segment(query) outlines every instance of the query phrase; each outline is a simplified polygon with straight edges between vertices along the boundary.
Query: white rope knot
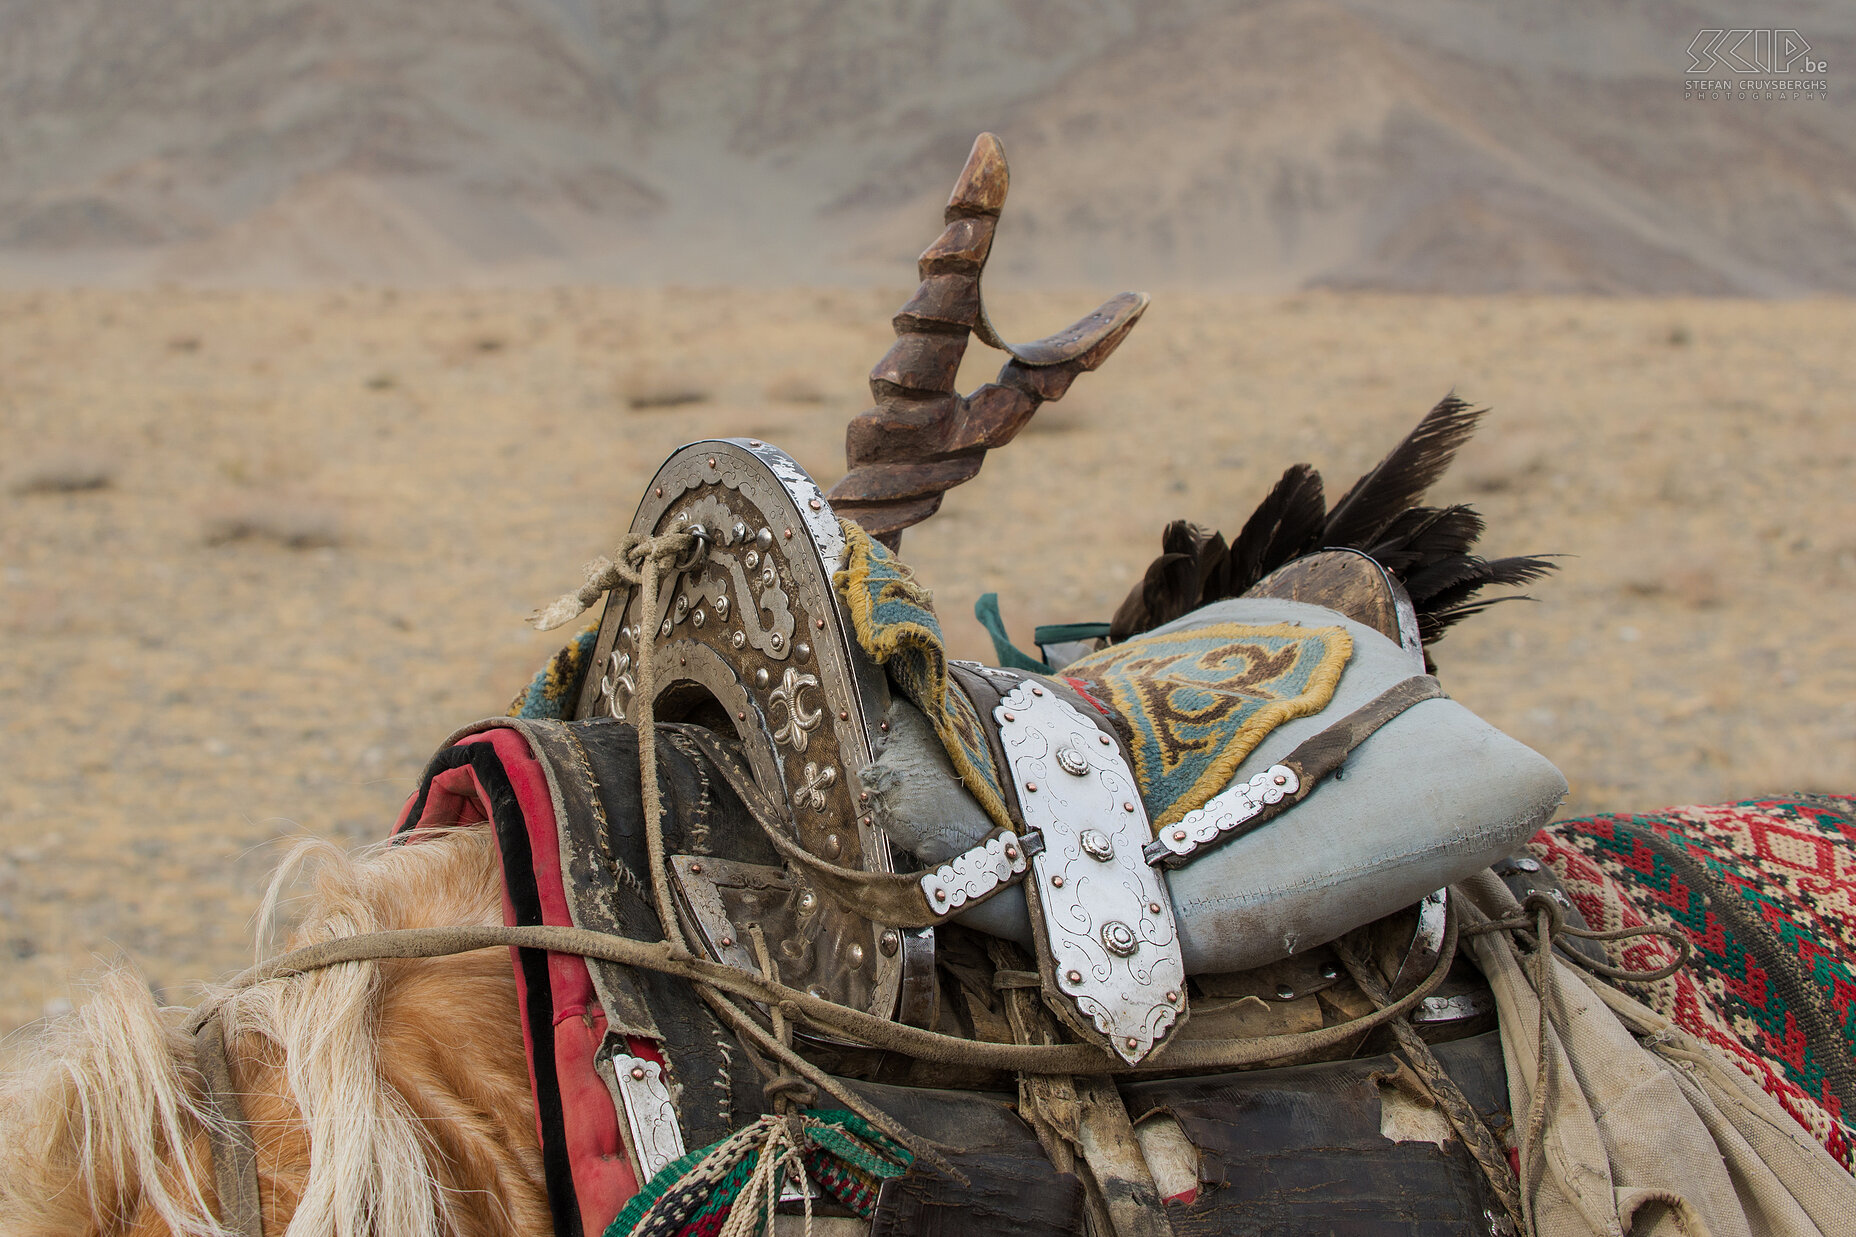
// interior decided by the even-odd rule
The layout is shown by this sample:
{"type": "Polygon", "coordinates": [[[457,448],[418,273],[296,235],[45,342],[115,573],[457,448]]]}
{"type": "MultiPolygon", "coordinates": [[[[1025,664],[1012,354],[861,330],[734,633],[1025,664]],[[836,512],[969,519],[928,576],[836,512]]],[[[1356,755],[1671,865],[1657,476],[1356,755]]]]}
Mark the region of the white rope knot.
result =
{"type": "Polygon", "coordinates": [[[537,630],[549,631],[567,624],[598,602],[599,598],[619,584],[640,585],[647,568],[658,574],[691,570],[703,560],[709,543],[705,530],[696,530],[655,535],[627,533],[610,557],[600,556],[583,565],[585,583],[580,589],[564,595],[531,616],[530,622],[537,630]]]}

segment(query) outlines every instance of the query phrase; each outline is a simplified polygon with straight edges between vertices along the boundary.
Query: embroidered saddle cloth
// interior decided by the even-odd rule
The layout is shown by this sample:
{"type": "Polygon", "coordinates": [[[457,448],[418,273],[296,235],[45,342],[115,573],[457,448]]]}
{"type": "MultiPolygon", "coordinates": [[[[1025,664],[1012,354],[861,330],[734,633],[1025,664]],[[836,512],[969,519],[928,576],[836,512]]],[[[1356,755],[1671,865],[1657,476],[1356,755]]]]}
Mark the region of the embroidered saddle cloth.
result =
{"type": "MultiPolygon", "coordinates": [[[[1114,722],[1129,753],[1147,815],[1155,831],[1175,823],[1223,790],[1240,764],[1272,730],[1288,720],[1320,713],[1328,704],[1352,653],[1353,639],[1344,627],[1225,622],[1144,636],[1084,657],[1065,668],[1064,679],[1114,722]]],[[[1000,771],[973,697],[949,676],[944,640],[929,594],[908,567],[854,524],[845,522],[846,564],[836,581],[864,650],[887,669],[892,682],[925,714],[970,793],[1000,827],[1010,827],[1000,771]]]]}

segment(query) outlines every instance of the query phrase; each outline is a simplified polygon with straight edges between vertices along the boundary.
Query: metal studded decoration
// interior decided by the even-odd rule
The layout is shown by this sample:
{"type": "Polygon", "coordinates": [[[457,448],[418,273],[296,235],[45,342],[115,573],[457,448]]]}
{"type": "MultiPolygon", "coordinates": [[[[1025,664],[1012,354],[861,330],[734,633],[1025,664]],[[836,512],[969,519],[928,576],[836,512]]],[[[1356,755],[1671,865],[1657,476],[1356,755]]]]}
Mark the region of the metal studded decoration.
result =
{"type": "Polygon", "coordinates": [[[684,1155],[685,1149],[681,1131],[660,1062],[616,1052],[609,1060],[622,1100],[632,1145],[642,1181],[647,1181],[663,1168],[684,1155]]]}
{"type": "Polygon", "coordinates": [[[1131,771],[1117,746],[1100,743],[1101,730],[1048,687],[1029,679],[1008,693],[994,712],[1027,830],[1037,830],[1044,844],[1026,881],[1035,919],[1050,948],[1040,951],[1047,989],[1060,992],[1070,1008],[1058,1008],[1077,1029],[1092,1028],[1130,1065],[1144,1059],[1187,1011],[1185,973],[1180,943],[1162,874],[1142,860],[1141,848],[1151,832],[1131,771]]]}
{"type": "MultiPolygon", "coordinates": [[[[832,581],[844,551],[837,519],[818,487],[787,454],[755,439],[692,443],[670,457],[647,488],[631,528],[637,532],[696,531],[708,544],[696,565],[662,580],[657,613],[641,615],[636,590],[615,589],[607,605],[577,716],[629,718],[644,634],[651,634],[659,722],[689,720],[734,731],[741,739],[755,780],[775,803],[791,804],[796,839],[809,851],[837,865],[876,871],[893,871],[889,844],[866,809],[857,771],[868,767],[888,696],[881,671],[865,658],[842,620],[832,581]]],[[[895,1016],[905,965],[919,965],[920,950],[884,951],[878,946],[884,929],[827,900],[799,920],[807,936],[782,962],[782,981],[883,1017],[895,1016]]]]}
{"type": "Polygon", "coordinates": [[[1255,817],[1267,806],[1297,792],[1301,783],[1293,769],[1281,764],[1276,764],[1242,782],[1234,782],[1174,824],[1163,829],[1159,837],[1146,845],[1144,853],[1148,863],[1177,866],[1191,859],[1199,849],[1255,817]]]}
{"type": "Polygon", "coordinates": [[[1013,831],[1003,830],[981,844],[959,854],[921,877],[920,883],[929,908],[938,915],[948,915],[976,899],[982,898],[1026,872],[1029,860],[1026,847],[1013,831]]]}

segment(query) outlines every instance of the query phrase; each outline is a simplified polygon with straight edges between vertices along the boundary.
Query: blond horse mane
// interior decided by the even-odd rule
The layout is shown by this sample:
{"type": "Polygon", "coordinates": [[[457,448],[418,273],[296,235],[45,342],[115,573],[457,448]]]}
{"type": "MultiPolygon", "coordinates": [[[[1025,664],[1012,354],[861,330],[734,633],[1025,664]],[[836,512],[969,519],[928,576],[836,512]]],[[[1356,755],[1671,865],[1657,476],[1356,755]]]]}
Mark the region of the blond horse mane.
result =
{"type": "MultiPolygon", "coordinates": [[[[273,1237],[456,1237],[550,1231],[509,957],[498,949],[440,959],[347,964],[255,986],[233,995],[208,988],[206,1000],[224,1000],[233,1075],[256,1143],[265,1231],[273,1237]]],[[[16,1048],[17,1065],[0,1078],[0,1231],[12,1236],[221,1237],[205,1112],[181,1009],[158,1009],[143,979],[127,966],[104,974],[87,1006],[16,1048]]],[[[408,846],[378,847],[351,858],[325,842],[302,843],[277,870],[261,916],[261,941],[291,875],[306,864],[314,868],[312,891],[287,947],[382,929],[502,922],[497,858],[487,830],[466,828],[408,846]]]]}

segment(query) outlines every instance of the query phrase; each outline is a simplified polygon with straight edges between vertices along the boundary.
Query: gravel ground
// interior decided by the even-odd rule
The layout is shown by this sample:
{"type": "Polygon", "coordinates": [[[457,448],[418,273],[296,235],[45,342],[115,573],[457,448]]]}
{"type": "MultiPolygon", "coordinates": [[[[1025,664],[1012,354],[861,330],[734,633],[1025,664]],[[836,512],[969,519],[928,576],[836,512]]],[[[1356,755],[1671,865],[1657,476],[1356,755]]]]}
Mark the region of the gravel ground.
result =
{"type": "MultiPolygon", "coordinates": [[[[98,961],[129,955],[172,1000],[250,957],[249,915],[287,840],[311,834],[353,844],[382,836],[425,759],[456,726],[499,711],[556,642],[523,626],[527,612],[579,581],[579,564],[614,542],[654,467],[681,441],[748,434],[782,444],[828,485],[842,469],[841,436],[906,290],[578,290],[441,292],[0,292],[0,800],[0,1033],[66,1008],[98,961]]],[[[956,654],[985,656],[972,599],[993,590],[1022,644],[1037,623],[1105,618],[1155,551],[1163,522],[1181,515],[1233,531],[1288,462],[1315,462],[1337,494],[1448,389],[1496,411],[1436,498],[1471,501],[1490,518],[1490,552],[1564,552],[1563,572],[1534,589],[1539,603],[1501,607],[1448,635],[1437,656],[1451,694],[1558,762],[1573,784],[1567,814],[1722,799],[1776,789],[1856,788],[1856,654],[1847,615],[1856,592],[1856,304],[1792,302],[1164,295],[1104,372],[1088,376],[906,540],[903,552],[937,593],[956,654]]],[[[1011,337],[1043,335],[1091,306],[1081,294],[1002,297],[995,314],[1011,337]]],[[[985,382],[999,358],[975,346],[962,381],[985,382]]]]}

